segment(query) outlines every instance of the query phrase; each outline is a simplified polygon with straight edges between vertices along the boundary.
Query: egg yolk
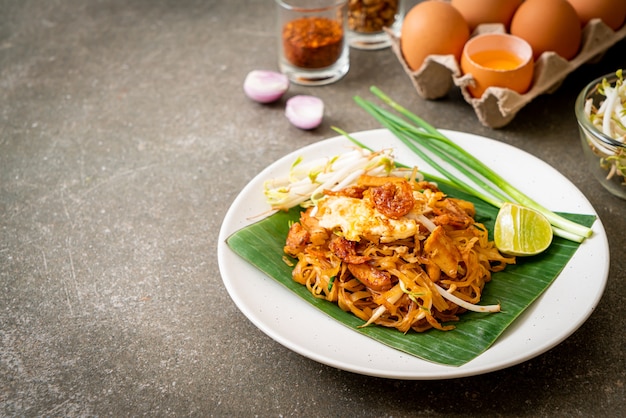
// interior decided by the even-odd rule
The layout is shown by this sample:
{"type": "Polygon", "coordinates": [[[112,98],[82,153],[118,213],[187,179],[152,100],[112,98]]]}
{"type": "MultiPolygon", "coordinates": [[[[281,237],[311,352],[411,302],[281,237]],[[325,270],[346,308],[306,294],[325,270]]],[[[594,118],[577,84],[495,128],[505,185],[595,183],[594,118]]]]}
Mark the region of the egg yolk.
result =
{"type": "Polygon", "coordinates": [[[498,50],[487,50],[478,52],[471,55],[471,60],[482,67],[498,70],[512,70],[517,68],[522,64],[522,60],[516,55],[508,51],[498,50]]]}

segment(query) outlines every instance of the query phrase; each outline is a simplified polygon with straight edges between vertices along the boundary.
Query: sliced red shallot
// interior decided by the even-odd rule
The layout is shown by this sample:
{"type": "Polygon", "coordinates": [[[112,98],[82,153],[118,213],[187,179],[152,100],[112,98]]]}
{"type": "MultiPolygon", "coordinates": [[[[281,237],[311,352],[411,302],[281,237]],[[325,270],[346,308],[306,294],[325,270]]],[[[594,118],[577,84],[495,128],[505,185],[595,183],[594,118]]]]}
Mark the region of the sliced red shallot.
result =
{"type": "Polygon", "coordinates": [[[260,103],[270,103],[276,101],[282,97],[289,87],[289,80],[284,74],[272,71],[264,70],[252,70],[245,78],[243,87],[246,95],[251,99],[260,103]]]}
{"type": "Polygon", "coordinates": [[[307,130],[317,128],[321,123],[323,118],[324,108],[324,104],[322,100],[314,96],[302,95],[298,95],[289,99],[286,104],[285,114],[289,121],[295,126],[301,129],[307,130]]]}

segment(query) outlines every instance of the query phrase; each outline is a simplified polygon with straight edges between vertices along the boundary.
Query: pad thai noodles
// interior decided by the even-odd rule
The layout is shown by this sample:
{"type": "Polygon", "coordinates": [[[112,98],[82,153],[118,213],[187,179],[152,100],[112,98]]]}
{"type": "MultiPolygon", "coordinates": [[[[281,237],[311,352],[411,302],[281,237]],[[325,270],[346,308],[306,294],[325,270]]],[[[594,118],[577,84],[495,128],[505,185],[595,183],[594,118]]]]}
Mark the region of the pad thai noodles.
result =
{"type": "Polygon", "coordinates": [[[485,283],[491,281],[491,274],[515,262],[515,258],[503,256],[489,239],[487,229],[474,219],[475,211],[472,203],[445,195],[435,184],[416,178],[416,169],[406,177],[391,175],[381,176],[361,175],[356,184],[337,190],[325,190],[315,204],[302,212],[299,222],[291,224],[283,251],[294,259],[293,280],[307,287],[315,297],[328,300],[365,321],[364,327],[371,324],[395,328],[405,333],[411,330],[421,332],[432,328],[450,330],[461,314],[469,310],[487,312],[499,312],[499,305],[484,306],[479,304],[485,283]]]}

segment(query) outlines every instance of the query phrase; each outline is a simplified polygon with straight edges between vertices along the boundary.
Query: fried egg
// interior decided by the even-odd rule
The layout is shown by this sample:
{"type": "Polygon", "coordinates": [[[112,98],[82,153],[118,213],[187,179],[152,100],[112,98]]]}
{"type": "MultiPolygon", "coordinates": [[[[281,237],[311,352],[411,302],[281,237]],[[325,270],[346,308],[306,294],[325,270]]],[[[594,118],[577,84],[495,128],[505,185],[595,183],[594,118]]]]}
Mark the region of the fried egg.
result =
{"type": "Polygon", "coordinates": [[[343,196],[328,196],[318,203],[316,217],[321,227],[331,230],[339,229],[345,238],[352,241],[359,241],[361,237],[379,236],[381,242],[389,242],[410,237],[418,233],[418,225],[415,220],[403,217],[399,219],[392,219],[377,211],[367,199],[360,199],[343,196]]]}

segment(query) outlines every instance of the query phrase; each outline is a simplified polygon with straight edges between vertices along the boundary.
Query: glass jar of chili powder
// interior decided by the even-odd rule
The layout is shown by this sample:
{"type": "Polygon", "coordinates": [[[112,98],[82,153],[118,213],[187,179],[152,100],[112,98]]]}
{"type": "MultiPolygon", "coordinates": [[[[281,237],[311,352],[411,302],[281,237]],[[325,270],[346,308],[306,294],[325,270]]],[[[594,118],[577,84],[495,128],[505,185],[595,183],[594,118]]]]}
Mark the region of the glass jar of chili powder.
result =
{"type": "Polygon", "coordinates": [[[346,38],[347,10],[347,0],[276,0],[278,11],[279,66],[281,71],[288,76],[292,82],[305,85],[320,85],[332,83],[343,77],[349,71],[349,48],[346,38]]]}

